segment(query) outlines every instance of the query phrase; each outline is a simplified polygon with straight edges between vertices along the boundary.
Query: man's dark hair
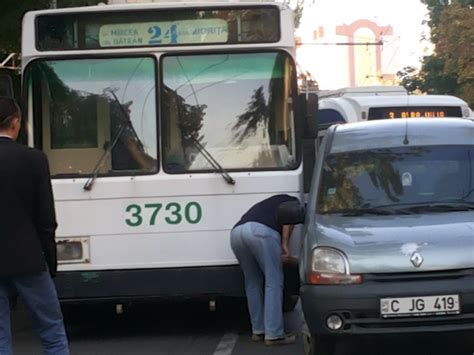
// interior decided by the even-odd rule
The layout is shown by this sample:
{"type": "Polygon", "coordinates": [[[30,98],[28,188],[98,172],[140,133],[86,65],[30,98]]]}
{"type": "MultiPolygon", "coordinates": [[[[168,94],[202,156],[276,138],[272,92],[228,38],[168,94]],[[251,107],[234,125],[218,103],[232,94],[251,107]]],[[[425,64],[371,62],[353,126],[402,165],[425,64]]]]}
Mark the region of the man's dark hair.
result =
{"type": "Polygon", "coordinates": [[[12,98],[8,97],[0,97],[0,130],[6,129],[10,126],[11,122],[14,117],[21,117],[21,111],[19,106],[16,101],[12,98]]]}

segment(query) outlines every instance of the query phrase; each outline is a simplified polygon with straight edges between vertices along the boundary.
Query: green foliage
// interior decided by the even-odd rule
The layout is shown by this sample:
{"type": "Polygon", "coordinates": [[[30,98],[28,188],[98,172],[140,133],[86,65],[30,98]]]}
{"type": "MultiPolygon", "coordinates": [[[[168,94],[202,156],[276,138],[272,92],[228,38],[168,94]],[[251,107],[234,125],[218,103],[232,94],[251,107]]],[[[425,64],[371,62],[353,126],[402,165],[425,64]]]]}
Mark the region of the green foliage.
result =
{"type": "Polygon", "coordinates": [[[303,13],[304,7],[304,0],[298,0],[295,9],[293,10],[294,16],[294,24],[296,30],[299,27],[303,13]]]}
{"type": "Polygon", "coordinates": [[[0,54],[2,57],[12,52],[20,52],[21,30],[21,23],[24,13],[28,11],[47,8],[50,0],[24,0],[20,1],[16,0],[2,0],[0,5],[1,9],[0,16],[0,54]]]}
{"type": "Polygon", "coordinates": [[[440,23],[442,15],[449,6],[460,6],[466,8],[474,6],[474,0],[421,0],[421,2],[427,6],[429,10],[429,14],[430,18],[427,22],[432,32],[432,39],[433,43],[437,43],[437,28],[440,23]]]}
{"type": "Polygon", "coordinates": [[[408,67],[404,67],[402,70],[397,72],[397,75],[400,80],[400,84],[406,88],[409,93],[413,93],[421,88],[422,82],[421,78],[417,74],[417,70],[415,67],[409,66],[408,67]]]}
{"type": "MultiPolygon", "coordinates": [[[[22,19],[25,13],[29,11],[45,9],[49,8],[53,4],[52,0],[0,0],[0,61],[4,60],[11,52],[20,53],[21,47],[21,31],[22,19]]],[[[102,0],[56,0],[56,7],[70,7],[92,5],[98,4],[102,0]]],[[[20,95],[20,77],[17,73],[10,70],[0,70],[0,74],[5,74],[10,76],[13,80],[14,90],[16,96],[20,95]]]]}
{"type": "Polygon", "coordinates": [[[430,94],[444,94],[457,95],[456,89],[458,80],[456,75],[450,75],[443,72],[444,64],[444,59],[441,57],[433,55],[424,57],[423,62],[423,70],[418,74],[416,68],[412,67],[406,67],[397,73],[397,75],[401,80],[401,84],[407,89],[409,93],[413,93],[419,91],[430,94]]]}
{"type": "MultiPolygon", "coordinates": [[[[27,11],[37,10],[49,8],[53,4],[53,0],[1,0],[0,5],[0,57],[2,58],[6,55],[12,52],[20,53],[21,45],[21,24],[23,16],[27,11]]],[[[57,7],[74,7],[79,6],[94,5],[100,2],[104,2],[107,0],[56,0],[57,7]]]]}
{"type": "Polygon", "coordinates": [[[427,4],[430,12],[430,19],[428,23],[431,30],[431,39],[435,46],[434,54],[423,58],[421,71],[417,74],[415,68],[407,67],[397,73],[402,85],[406,87],[409,92],[419,91],[432,94],[451,94],[462,98],[474,107],[474,29],[472,25],[474,21],[474,0],[422,0],[423,3],[427,4]]]}

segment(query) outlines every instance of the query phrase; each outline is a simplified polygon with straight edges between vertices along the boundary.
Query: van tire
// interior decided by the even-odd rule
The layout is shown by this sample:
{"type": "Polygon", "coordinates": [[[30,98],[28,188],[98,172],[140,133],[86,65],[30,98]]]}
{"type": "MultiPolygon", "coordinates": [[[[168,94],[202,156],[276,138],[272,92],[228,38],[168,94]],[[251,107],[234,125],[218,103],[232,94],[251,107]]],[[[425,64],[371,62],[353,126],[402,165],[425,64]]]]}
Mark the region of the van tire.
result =
{"type": "Polygon", "coordinates": [[[285,294],[284,292],[283,299],[283,312],[285,313],[293,311],[295,309],[297,302],[298,304],[299,296],[297,295],[293,295],[285,294]]]}
{"type": "Polygon", "coordinates": [[[313,335],[309,337],[305,334],[303,334],[303,338],[304,348],[305,355],[334,355],[335,351],[336,339],[329,337],[325,337],[321,336],[313,335]]]}

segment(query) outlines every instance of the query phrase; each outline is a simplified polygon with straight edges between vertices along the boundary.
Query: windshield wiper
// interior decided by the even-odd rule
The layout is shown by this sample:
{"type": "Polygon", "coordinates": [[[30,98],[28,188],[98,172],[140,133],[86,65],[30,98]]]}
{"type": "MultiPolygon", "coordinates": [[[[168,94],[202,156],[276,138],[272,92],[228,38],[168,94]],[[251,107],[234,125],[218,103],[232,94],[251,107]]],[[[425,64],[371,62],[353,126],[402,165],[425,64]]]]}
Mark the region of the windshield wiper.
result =
{"type": "MultiPolygon", "coordinates": [[[[186,139],[189,139],[198,150],[204,157],[213,168],[217,172],[221,175],[228,184],[233,185],[235,184],[235,181],[216,159],[212,155],[192,134],[188,134],[185,129],[181,117],[178,122],[180,129],[184,134],[186,139]]],[[[187,82],[189,85],[192,92],[190,96],[194,96],[197,105],[199,106],[197,92],[194,88],[191,79],[189,79],[187,75],[184,67],[178,57],[177,61],[182,70],[187,82]]],[[[174,90],[177,97],[180,97],[177,92],[181,86],[174,90]]],[[[187,97],[183,99],[185,101],[187,97]]]]}
{"type": "MultiPolygon", "coordinates": [[[[120,137],[127,127],[127,126],[131,128],[132,134],[137,138],[138,136],[131,123],[130,118],[126,110],[122,104],[118,99],[115,93],[112,89],[106,88],[103,93],[109,92],[113,95],[114,100],[118,105],[124,117],[123,121],[120,126],[118,131],[113,138],[112,143],[108,145],[106,149],[96,164],[92,172],[92,176],[87,180],[83,187],[84,190],[89,191],[91,190],[95,181],[104,162],[106,157],[110,154],[117,143],[120,137]]],[[[142,149],[143,149],[143,146],[140,140],[141,139],[136,139],[142,149]]]]}
{"type": "Polygon", "coordinates": [[[455,199],[453,200],[437,201],[417,203],[403,203],[393,204],[389,205],[377,206],[377,208],[392,208],[396,207],[400,211],[404,211],[414,213],[418,213],[426,211],[437,212],[444,212],[459,211],[474,210],[474,202],[468,201],[461,199],[455,199]]]}
{"type": "Polygon", "coordinates": [[[405,209],[419,213],[420,212],[428,211],[429,212],[446,212],[465,211],[474,210],[474,202],[465,201],[461,200],[462,201],[446,201],[436,202],[430,203],[416,204],[409,206],[403,207],[405,209]]]}
{"type": "Polygon", "coordinates": [[[228,184],[234,185],[235,181],[230,175],[222,166],[211,154],[192,134],[188,134],[190,135],[186,135],[186,138],[190,140],[193,144],[209,163],[214,169],[217,172],[221,175],[228,184]]]}
{"type": "Polygon", "coordinates": [[[327,212],[328,213],[340,213],[344,216],[359,216],[368,214],[379,215],[385,215],[408,214],[412,214],[412,212],[401,209],[396,208],[387,206],[376,206],[372,207],[366,207],[350,209],[343,209],[327,212]]]}

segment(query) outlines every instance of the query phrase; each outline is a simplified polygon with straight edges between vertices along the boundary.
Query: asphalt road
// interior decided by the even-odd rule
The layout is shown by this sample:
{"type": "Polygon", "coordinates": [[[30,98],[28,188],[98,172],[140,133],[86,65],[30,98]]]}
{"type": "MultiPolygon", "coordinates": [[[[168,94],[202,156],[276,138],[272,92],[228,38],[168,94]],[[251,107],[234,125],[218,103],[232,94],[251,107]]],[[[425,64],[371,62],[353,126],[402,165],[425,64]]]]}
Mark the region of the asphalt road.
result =
{"type": "MultiPolygon", "coordinates": [[[[147,354],[160,355],[171,354],[192,355],[285,355],[304,354],[303,338],[300,336],[296,344],[277,347],[267,347],[261,343],[252,343],[249,337],[250,332],[247,312],[244,303],[233,300],[217,302],[217,310],[210,313],[207,303],[186,301],[176,302],[151,302],[126,305],[122,315],[115,314],[115,304],[84,305],[64,308],[72,355],[143,355],[147,354]]],[[[474,355],[474,349],[467,345],[474,335],[465,333],[463,337],[455,337],[448,335],[424,336],[399,336],[388,338],[349,339],[339,344],[337,355],[474,355]]],[[[32,355],[41,354],[40,344],[34,333],[30,329],[28,319],[20,307],[13,313],[14,347],[15,355],[32,355]]],[[[297,314],[287,316],[287,325],[293,329],[299,325],[297,314]]]]}

